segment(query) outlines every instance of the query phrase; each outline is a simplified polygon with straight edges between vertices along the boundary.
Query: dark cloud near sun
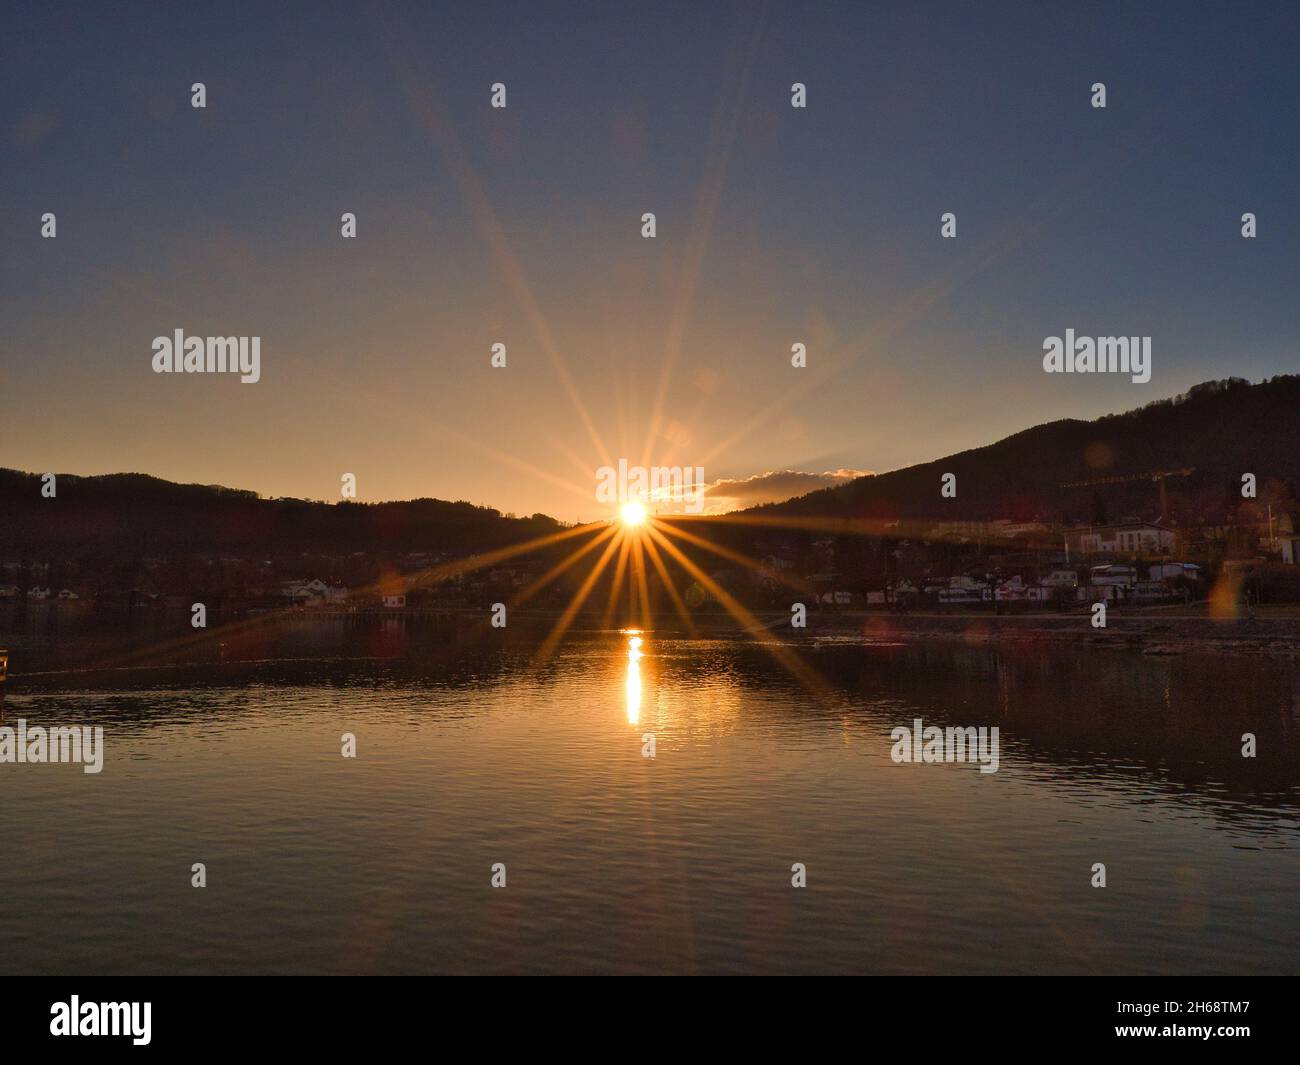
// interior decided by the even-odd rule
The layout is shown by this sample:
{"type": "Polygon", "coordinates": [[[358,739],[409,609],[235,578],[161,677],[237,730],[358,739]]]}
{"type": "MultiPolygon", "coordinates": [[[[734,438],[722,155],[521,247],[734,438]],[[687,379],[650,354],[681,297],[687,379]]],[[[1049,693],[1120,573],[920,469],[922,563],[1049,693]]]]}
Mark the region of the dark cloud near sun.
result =
{"type": "Polygon", "coordinates": [[[707,488],[705,512],[718,513],[787,500],[821,489],[835,486],[860,477],[874,475],[873,471],[843,468],[819,473],[794,470],[771,471],[740,479],[719,479],[707,488]]]}

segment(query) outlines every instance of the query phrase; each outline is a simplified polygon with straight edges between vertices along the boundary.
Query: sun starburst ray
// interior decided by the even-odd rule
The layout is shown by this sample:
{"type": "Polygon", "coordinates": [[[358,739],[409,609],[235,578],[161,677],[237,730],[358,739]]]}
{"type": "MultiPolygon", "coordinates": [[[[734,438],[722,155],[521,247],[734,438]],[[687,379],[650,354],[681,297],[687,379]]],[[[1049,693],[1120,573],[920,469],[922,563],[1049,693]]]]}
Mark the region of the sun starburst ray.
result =
{"type": "Polygon", "coordinates": [[[788,647],[771,639],[772,634],[766,626],[696,564],[663,533],[652,527],[647,532],[707,591],[756,639],[765,650],[814,696],[829,704],[834,694],[829,686],[788,647]]]}
{"type": "Polygon", "coordinates": [[[592,567],[580,587],[574,594],[561,616],[556,622],[534,656],[533,663],[534,668],[544,664],[550,657],[586,601],[618,544],[618,539],[611,539],[601,556],[592,567]]]}

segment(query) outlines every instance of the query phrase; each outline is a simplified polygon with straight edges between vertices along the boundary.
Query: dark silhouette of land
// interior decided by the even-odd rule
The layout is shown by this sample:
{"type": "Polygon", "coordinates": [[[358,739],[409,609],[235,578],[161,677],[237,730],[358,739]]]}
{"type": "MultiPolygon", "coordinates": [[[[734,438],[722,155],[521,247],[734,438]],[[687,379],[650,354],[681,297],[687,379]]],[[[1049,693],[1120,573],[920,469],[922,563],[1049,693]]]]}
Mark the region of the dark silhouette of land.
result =
{"type": "Polygon", "coordinates": [[[1202,383],[1187,393],[1093,421],[1063,420],[1042,424],[989,445],[883,475],[862,478],[789,501],[755,508],[754,513],[774,515],[849,515],[889,519],[1029,520],[1087,523],[1135,518],[1155,521],[1160,517],[1160,493],[1149,479],[1065,489],[1060,485],[1115,476],[1194,468],[1194,473],[1168,481],[1169,521],[1184,524],[1226,519],[1241,506],[1242,474],[1256,474],[1258,500],[1294,505],[1300,494],[1300,377],[1288,374],[1255,385],[1239,378],[1202,383]],[[939,497],[940,477],[946,472],[957,476],[957,496],[951,500],[939,497]]]}
{"type": "MultiPolygon", "coordinates": [[[[1025,430],[991,445],[729,516],[681,520],[680,528],[750,558],[762,573],[741,576],[737,562],[687,539],[680,548],[736,595],[758,607],[789,603],[788,588],[864,597],[875,587],[946,580],[964,573],[990,580],[1018,573],[1036,581],[1064,560],[1062,530],[1073,525],[1142,520],[1179,531],[1175,553],[1205,564],[1202,576],[1209,578],[1225,558],[1258,559],[1262,536],[1278,562],[1286,562],[1276,534],[1291,535],[1300,497],[1300,376],[1282,376],[1257,384],[1231,379],[1197,385],[1189,393],[1093,421],[1061,420],[1025,430]],[[956,474],[956,498],[941,495],[941,476],[956,474]],[[1242,476],[1256,477],[1256,498],[1242,498],[1242,476]],[[1149,477],[1162,471],[1176,472],[1161,486],[1149,477]],[[1240,535],[1208,539],[1227,527],[1240,535]]],[[[227,487],[177,484],[141,474],[57,475],[57,498],[43,498],[41,475],[0,468],[0,593],[20,600],[38,586],[96,599],[201,593],[233,601],[284,599],[286,582],[314,579],[354,591],[424,593],[437,602],[478,603],[486,592],[521,589],[571,555],[585,531],[495,560],[494,552],[563,533],[565,525],[541,513],[520,519],[487,507],[431,499],[378,503],[270,499],[227,487]],[[451,574],[468,555],[482,563],[451,574]]],[[[564,572],[532,605],[565,603],[590,566],[587,561],[564,572]]],[[[1289,602],[1297,566],[1285,565],[1273,599],[1289,602]]],[[[675,584],[687,589],[698,575],[666,556],[675,584]]],[[[663,605],[656,573],[649,574],[653,596],[663,605]]],[[[601,584],[591,602],[613,602],[601,584]]]]}

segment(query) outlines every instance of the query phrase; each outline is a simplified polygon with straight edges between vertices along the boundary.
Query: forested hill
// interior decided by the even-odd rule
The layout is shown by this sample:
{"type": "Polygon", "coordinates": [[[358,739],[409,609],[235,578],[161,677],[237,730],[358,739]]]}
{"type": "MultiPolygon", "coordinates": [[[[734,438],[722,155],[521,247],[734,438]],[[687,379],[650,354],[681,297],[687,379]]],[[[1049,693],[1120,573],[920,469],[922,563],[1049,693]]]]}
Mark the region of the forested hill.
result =
{"type": "Polygon", "coordinates": [[[1255,473],[1260,500],[1293,505],[1300,497],[1300,376],[1286,375],[1256,384],[1237,378],[1199,384],[1185,394],[1093,421],[1061,420],[1028,429],[989,445],[890,473],[866,477],[788,501],[753,509],[759,514],[912,519],[1092,521],[1160,517],[1159,488],[1148,480],[1064,489],[1064,483],[1193,468],[1195,473],[1166,480],[1171,519],[1186,524],[1218,520],[1241,501],[1242,474],[1255,473]],[[956,474],[957,498],[940,497],[942,474],[956,474]]]}
{"type": "Polygon", "coordinates": [[[437,550],[459,554],[485,551],[556,531],[560,523],[544,515],[512,519],[491,508],[433,499],[371,504],[348,502],[333,504],[296,499],[262,499],[256,493],[217,486],[179,484],[140,474],[91,476],[57,475],[55,498],[43,498],[39,475],[0,468],[0,557],[80,556],[88,551],[143,557],[205,552],[245,556],[295,552],[334,553],[437,550]]]}

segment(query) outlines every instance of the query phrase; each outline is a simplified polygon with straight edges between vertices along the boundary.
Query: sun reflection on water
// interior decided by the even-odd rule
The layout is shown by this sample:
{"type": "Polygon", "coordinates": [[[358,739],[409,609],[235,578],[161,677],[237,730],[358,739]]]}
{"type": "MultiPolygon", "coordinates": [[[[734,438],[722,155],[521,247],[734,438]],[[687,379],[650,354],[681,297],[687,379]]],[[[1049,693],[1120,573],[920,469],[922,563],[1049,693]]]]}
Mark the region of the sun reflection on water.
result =
{"type": "Polygon", "coordinates": [[[630,634],[628,642],[628,662],[626,682],[626,695],[627,717],[629,724],[635,724],[639,721],[642,693],[642,689],[639,660],[643,656],[640,650],[642,640],[635,630],[629,630],[630,634]]]}

